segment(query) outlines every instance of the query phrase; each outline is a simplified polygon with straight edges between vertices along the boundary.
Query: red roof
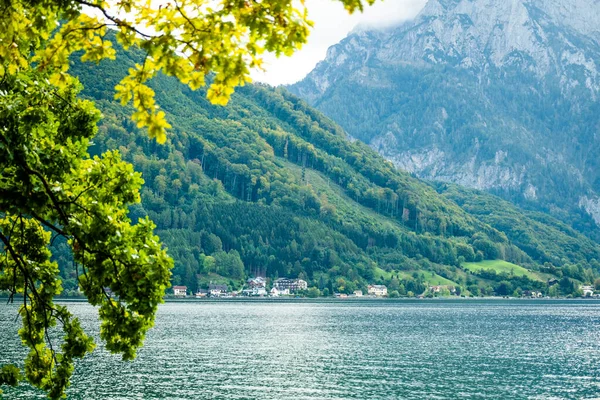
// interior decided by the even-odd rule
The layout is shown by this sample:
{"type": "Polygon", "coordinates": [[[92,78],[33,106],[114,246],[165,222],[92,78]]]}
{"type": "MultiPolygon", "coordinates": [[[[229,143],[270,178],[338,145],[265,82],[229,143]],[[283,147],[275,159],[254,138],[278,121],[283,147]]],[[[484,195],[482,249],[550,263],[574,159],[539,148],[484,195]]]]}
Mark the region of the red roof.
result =
{"type": "Polygon", "coordinates": [[[176,289],[181,290],[187,290],[187,287],[185,286],[173,286],[173,289],[176,290],[176,289]]]}

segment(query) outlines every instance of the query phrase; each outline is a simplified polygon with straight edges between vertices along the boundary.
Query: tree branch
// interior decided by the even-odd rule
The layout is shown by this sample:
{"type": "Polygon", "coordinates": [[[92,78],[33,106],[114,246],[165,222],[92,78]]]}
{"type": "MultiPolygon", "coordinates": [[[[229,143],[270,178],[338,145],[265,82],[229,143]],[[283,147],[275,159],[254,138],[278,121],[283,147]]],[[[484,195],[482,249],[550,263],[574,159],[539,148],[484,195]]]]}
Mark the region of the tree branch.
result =
{"type": "Polygon", "coordinates": [[[104,16],[104,17],[111,21],[115,24],[120,27],[124,27],[144,37],[149,40],[154,39],[161,36],[157,36],[149,35],[140,31],[136,28],[120,19],[109,14],[104,8],[97,4],[91,3],[87,1],[83,0],[75,0],[75,2],[81,5],[87,6],[99,10],[104,16]]]}

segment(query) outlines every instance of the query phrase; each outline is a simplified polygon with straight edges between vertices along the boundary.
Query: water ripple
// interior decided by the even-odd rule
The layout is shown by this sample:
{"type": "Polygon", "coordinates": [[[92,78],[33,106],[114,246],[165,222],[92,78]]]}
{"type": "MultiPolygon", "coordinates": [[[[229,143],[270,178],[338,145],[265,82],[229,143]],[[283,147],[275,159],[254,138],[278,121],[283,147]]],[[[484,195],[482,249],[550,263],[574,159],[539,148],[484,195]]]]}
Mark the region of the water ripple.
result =
{"type": "MultiPolygon", "coordinates": [[[[425,399],[600,399],[600,302],[500,302],[387,302],[352,302],[298,302],[294,303],[240,302],[167,303],[160,308],[155,328],[148,334],[146,344],[134,362],[124,362],[100,348],[77,365],[75,378],[68,393],[70,399],[283,399],[425,399]]],[[[25,354],[16,336],[17,325],[13,320],[16,307],[1,305],[0,313],[0,364],[17,360],[25,354]]],[[[85,329],[97,333],[97,312],[87,304],[68,304],[82,320],[85,329]]],[[[23,399],[44,398],[43,394],[23,384],[6,392],[8,398],[23,399]]]]}

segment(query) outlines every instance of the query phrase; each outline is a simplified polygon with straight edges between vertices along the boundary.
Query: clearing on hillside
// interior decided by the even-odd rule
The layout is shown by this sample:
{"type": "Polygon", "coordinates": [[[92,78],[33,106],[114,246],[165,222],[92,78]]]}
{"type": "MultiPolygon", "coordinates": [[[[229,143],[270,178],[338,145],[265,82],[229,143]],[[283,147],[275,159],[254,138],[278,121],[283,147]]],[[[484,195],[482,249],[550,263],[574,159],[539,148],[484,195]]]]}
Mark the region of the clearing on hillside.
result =
{"type": "Polygon", "coordinates": [[[437,285],[456,286],[456,283],[441,276],[433,272],[425,270],[413,271],[415,270],[407,271],[386,271],[378,267],[375,270],[375,276],[376,280],[383,279],[390,279],[394,276],[398,276],[398,278],[403,279],[412,278],[415,272],[423,277],[423,281],[428,285],[436,286],[437,285]]]}
{"type": "Polygon", "coordinates": [[[462,265],[465,269],[471,272],[477,272],[483,270],[493,270],[499,274],[504,272],[516,276],[526,276],[531,279],[541,281],[545,281],[540,275],[521,266],[502,260],[484,260],[486,261],[463,263],[462,265]]]}

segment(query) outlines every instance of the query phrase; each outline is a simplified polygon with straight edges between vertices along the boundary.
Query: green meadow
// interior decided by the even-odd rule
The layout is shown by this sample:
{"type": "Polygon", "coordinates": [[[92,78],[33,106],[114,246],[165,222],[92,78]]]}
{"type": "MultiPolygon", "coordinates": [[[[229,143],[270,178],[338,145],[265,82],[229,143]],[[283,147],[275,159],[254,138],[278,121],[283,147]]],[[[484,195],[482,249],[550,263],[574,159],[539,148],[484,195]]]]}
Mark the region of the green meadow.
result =
{"type": "Polygon", "coordinates": [[[462,263],[462,266],[467,270],[471,272],[477,272],[483,270],[494,270],[497,274],[504,273],[515,276],[525,276],[533,280],[546,281],[540,275],[521,266],[502,260],[484,260],[486,261],[462,263]]]}
{"type": "Polygon", "coordinates": [[[378,267],[375,270],[375,276],[376,280],[382,279],[383,280],[390,280],[393,276],[397,276],[401,279],[413,278],[413,275],[415,272],[423,276],[423,279],[426,284],[434,286],[441,285],[456,286],[456,283],[441,276],[433,272],[424,270],[414,271],[386,271],[378,267]]]}

